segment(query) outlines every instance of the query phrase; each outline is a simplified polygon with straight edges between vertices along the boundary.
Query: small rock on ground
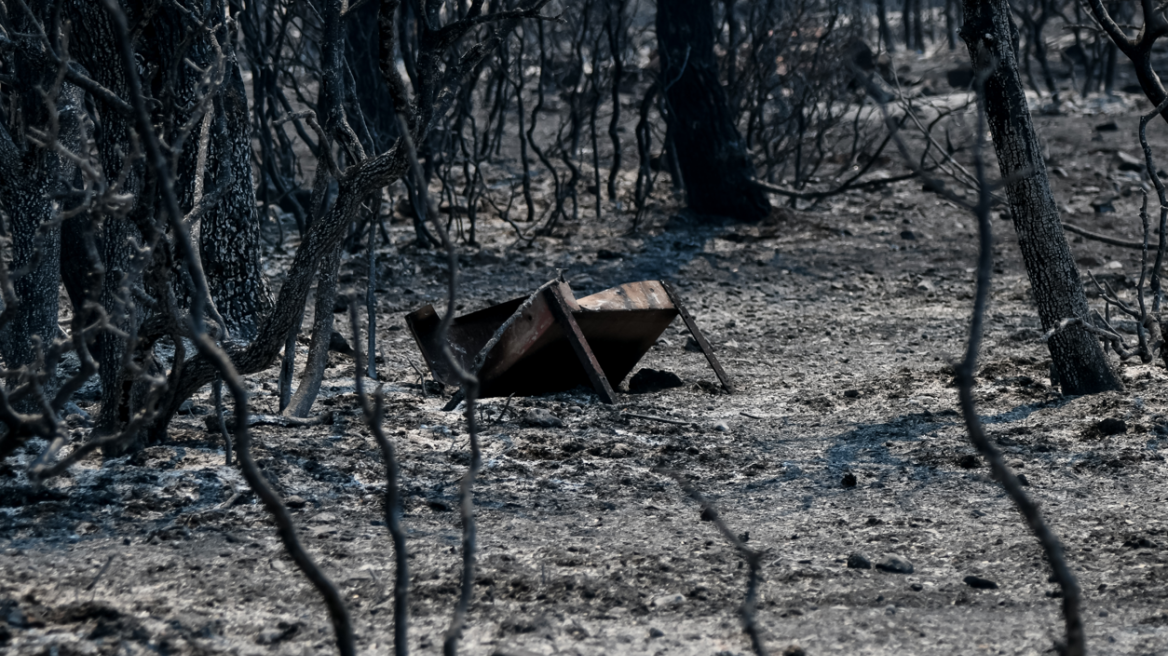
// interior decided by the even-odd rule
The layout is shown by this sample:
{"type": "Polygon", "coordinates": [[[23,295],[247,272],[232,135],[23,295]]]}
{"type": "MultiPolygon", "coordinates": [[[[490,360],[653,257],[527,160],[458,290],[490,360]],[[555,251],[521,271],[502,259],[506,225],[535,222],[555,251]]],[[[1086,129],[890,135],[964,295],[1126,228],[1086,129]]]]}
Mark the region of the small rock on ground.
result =
{"type": "Polygon", "coordinates": [[[855,569],[871,569],[872,565],[869,559],[862,554],[858,553],[851,553],[847,560],[847,567],[855,569]]]}
{"type": "Polygon", "coordinates": [[[904,574],[911,574],[914,570],[913,565],[908,560],[895,556],[887,556],[875,565],[876,569],[887,573],[904,574]]]}
{"type": "Polygon", "coordinates": [[[965,576],[963,580],[968,586],[977,589],[998,589],[998,584],[994,581],[973,575],[965,576]]]}
{"type": "Polygon", "coordinates": [[[647,368],[641,368],[630,380],[628,386],[629,392],[633,394],[640,394],[649,393],[671,388],[680,387],[684,385],[683,381],[675,373],[647,368]]]}
{"type": "Polygon", "coordinates": [[[651,605],[653,608],[662,609],[666,609],[677,608],[685,601],[685,597],[680,594],[670,594],[656,597],[652,600],[651,605]]]}
{"type": "Polygon", "coordinates": [[[1107,418],[1100,421],[1096,426],[1096,428],[1101,436],[1108,436],[1126,433],[1128,429],[1126,422],[1120,419],[1112,418],[1107,418]]]}
{"type": "Polygon", "coordinates": [[[329,350],[335,352],[352,357],[355,356],[355,352],[346,339],[341,333],[335,331],[330,335],[329,346],[329,350]]]}
{"type": "Polygon", "coordinates": [[[563,427],[563,422],[558,418],[545,409],[536,408],[528,411],[523,415],[522,420],[523,424],[530,427],[547,428],[554,428],[563,427]]]}

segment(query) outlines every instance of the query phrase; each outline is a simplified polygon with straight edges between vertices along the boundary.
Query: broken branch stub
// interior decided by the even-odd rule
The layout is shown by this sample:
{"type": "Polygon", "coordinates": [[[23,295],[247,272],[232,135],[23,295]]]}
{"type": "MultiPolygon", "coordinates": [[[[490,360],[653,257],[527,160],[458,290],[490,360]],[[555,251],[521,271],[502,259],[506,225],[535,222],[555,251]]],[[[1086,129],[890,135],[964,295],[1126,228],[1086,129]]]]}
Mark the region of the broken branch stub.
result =
{"type": "MultiPolygon", "coordinates": [[[[447,340],[453,354],[465,369],[476,371],[480,381],[482,397],[547,394],[564,391],[583,385],[593,388],[605,403],[615,403],[613,388],[627,376],[675,318],[680,315],[728,393],[733,389],[704,335],[681,303],[677,291],[663,280],[627,283],[577,300],[567,282],[555,281],[544,285],[529,297],[515,299],[458,317],[451,322],[447,340]]],[[[407,324],[435,379],[450,385],[458,382],[442,358],[438,332],[440,319],[432,306],[428,305],[406,316],[407,324]]]]}

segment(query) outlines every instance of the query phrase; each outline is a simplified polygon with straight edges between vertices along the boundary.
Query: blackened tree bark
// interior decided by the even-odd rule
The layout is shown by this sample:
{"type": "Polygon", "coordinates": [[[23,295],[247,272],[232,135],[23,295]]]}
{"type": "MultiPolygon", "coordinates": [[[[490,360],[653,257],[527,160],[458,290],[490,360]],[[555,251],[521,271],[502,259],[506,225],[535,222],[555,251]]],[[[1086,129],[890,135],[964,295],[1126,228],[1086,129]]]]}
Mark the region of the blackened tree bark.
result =
{"type": "Polygon", "coordinates": [[[876,0],[876,7],[878,22],[879,38],[884,50],[888,52],[895,52],[896,48],[887,16],[887,0],[876,0]]]}
{"type": "MultiPolygon", "coordinates": [[[[968,46],[975,70],[985,75],[984,94],[986,113],[1022,253],[1044,330],[1054,330],[1066,318],[1088,318],[1089,310],[1079,275],[1064,234],[1018,71],[1015,50],[1017,31],[1011,20],[1008,0],[965,0],[962,36],[968,46]]],[[[1111,368],[1100,344],[1086,329],[1076,326],[1055,333],[1048,342],[1055,371],[1064,394],[1088,394],[1123,388],[1111,368]]]]}
{"type": "Polygon", "coordinates": [[[261,271],[260,219],[256,204],[251,159],[249,114],[245,89],[239,67],[230,44],[226,44],[226,79],[214,103],[205,188],[215,183],[223,186],[221,196],[202,214],[199,236],[203,264],[210,293],[234,338],[249,340],[256,337],[259,319],[271,308],[272,299],[261,271]]]}
{"type": "Polygon", "coordinates": [[[362,124],[353,126],[370,152],[380,152],[391,147],[398,134],[392,99],[381,78],[377,59],[367,55],[378,48],[377,20],[379,7],[377,3],[369,2],[355,7],[345,15],[345,62],[352,74],[353,103],[347,103],[346,111],[352,117],[360,117],[362,124]]]}
{"type": "Polygon", "coordinates": [[[154,78],[153,96],[163,101],[160,122],[169,126],[168,141],[179,151],[176,185],[182,210],[188,213],[211,295],[233,338],[246,340],[255,337],[258,320],[272,303],[260,267],[261,246],[251,162],[250,127],[246,93],[232,41],[223,20],[223,1],[217,0],[188,11],[157,7],[140,47],[151,61],[159,62],[162,73],[154,78]]]}
{"type": "MultiPolygon", "coordinates": [[[[24,134],[30,127],[38,131],[49,141],[61,140],[71,147],[77,146],[82,99],[78,89],[70,85],[61,86],[55,78],[57,71],[42,53],[17,50],[6,73],[11,74],[16,83],[6,85],[0,129],[0,210],[5,216],[12,243],[11,260],[7,266],[14,274],[13,286],[18,302],[8,322],[0,331],[0,354],[6,367],[12,371],[36,361],[35,338],[45,347],[57,336],[60,235],[55,198],[63,191],[74,167],[55,152],[53,143],[39,143],[24,134]],[[56,115],[51,115],[45,101],[52,101],[56,108],[56,115]]],[[[31,16],[17,9],[12,17],[15,29],[31,32],[36,29],[31,16]]],[[[40,400],[28,399],[28,405],[37,406],[40,400]]],[[[42,8],[38,20],[44,20],[46,11],[42,8]]]]}
{"type": "Polygon", "coordinates": [[[905,43],[906,50],[910,51],[914,50],[912,24],[912,0],[903,0],[901,8],[902,24],[903,36],[905,43]]]}
{"type": "Polygon", "coordinates": [[[945,16],[947,42],[949,50],[955,50],[957,42],[957,34],[959,14],[956,0],[945,0],[945,6],[944,10],[945,16]]]}
{"type": "Polygon", "coordinates": [[[690,208],[701,214],[726,216],[745,221],[759,221],[770,213],[769,199],[753,182],[755,172],[730,111],[725,91],[720,83],[714,50],[715,28],[711,0],[658,0],[656,25],[661,61],[661,80],[667,101],[669,129],[690,208]]]}
{"type": "Polygon", "coordinates": [[[922,52],[925,50],[921,0],[912,0],[912,7],[911,12],[914,46],[917,51],[922,52]]]}
{"type": "MultiPolygon", "coordinates": [[[[134,375],[125,365],[130,362],[127,352],[143,318],[134,311],[129,289],[142,285],[142,263],[135,260],[135,247],[145,243],[138,223],[150,220],[151,208],[144,200],[144,169],[140,160],[131,157],[130,144],[134,143],[132,120],[124,110],[111,104],[110,100],[99,96],[95,100],[99,120],[95,135],[98,158],[107,177],[122,177],[121,188],[129,202],[125,206],[97,211],[94,221],[101,225],[100,255],[104,269],[103,283],[98,300],[109,316],[109,323],[117,331],[103,331],[96,336],[101,388],[101,412],[96,422],[95,434],[117,434],[130,419],[134,375]]],[[[129,97],[128,86],[107,12],[102,4],[80,0],[73,0],[65,5],[64,14],[72,26],[70,53],[92,78],[119,98],[129,97]]],[[[102,449],[108,455],[117,455],[138,445],[137,436],[129,435],[126,440],[102,449]]],[[[130,6],[131,21],[141,15],[136,7],[130,6]]],[[[66,268],[85,263],[71,260],[62,263],[66,268]]]]}
{"type": "MultiPolygon", "coordinates": [[[[214,305],[223,307],[224,323],[235,338],[249,339],[258,333],[258,323],[271,304],[261,273],[259,228],[250,160],[250,134],[246,97],[226,25],[222,0],[216,0],[192,8],[124,0],[122,6],[132,23],[141,27],[132,45],[148,65],[152,118],[172,155],[177,176],[174,184],[180,207],[199,235],[200,258],[214,305]]],[[[173,336],[173,322],[166,318],[166,299],[174,288],[181,301],[191,276],[175,263],[161,229],[157,183],[134,154],[136,127],[123,100],[131,94],[108,13],[102,3],[73,0],[64,5],[65,16],[72,26],[71,53],[89,77],[110,93],[94,95],[97,155],[109,180],[121,178],[120,187],[129,202],[117,208],[98,208],[95,224],[101,225],[101,256],[105,275],[99,303],[109,314],[113,330],[98,334],[102,401],[96,433],[120,435],[133,417],[152,412],[151,387],[143,373],[162,374],[153,350],[158,338],[173,336]],[[157,302],[140,303],[143,293],[157,302]]],[[[143,446],[144,432],[125,432],[122,438],[102,448],[109,456],[143,446]]],[[[64,279],[79,278],[74,270],[63,275],[64,279]]]]}

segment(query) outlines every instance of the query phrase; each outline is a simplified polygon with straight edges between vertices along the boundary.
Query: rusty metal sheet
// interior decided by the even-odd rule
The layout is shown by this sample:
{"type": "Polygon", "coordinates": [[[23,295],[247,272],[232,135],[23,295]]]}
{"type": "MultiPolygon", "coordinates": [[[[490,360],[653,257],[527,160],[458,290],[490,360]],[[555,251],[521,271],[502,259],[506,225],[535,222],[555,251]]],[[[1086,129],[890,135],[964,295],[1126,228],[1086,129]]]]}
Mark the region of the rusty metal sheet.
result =
{"type": "MultiPolygon", "coordinates": [[[[453,319],[447,341],[460,366],[474,371],[477,356],[481,397],[555,393],[582,385],[595,387],[605,401],[611,402],[611,390],[627,376],[681,310],[667,286],[659,280],[628,283],[577,300],[566,282],[558,282],[530,299],[514,299],[453,319]],[[560,316],[551,305],[554,299],[570,312],[572,321],[560,316]]],[[[406,321],[435,379],[455,386],[458,382],[442,356],[437,333],[441,321],[431,305],[407,315],[406,321]]],[[[686,325],[696,330],[690,319],[686,325]]]]}

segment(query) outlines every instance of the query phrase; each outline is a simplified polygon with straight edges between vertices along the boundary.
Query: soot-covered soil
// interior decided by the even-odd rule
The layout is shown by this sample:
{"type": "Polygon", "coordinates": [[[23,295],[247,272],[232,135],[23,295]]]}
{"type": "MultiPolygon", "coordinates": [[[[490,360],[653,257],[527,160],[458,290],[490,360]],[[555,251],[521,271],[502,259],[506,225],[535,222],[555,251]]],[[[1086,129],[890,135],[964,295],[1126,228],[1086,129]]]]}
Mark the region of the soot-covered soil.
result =
{"type": "MultiPolygon", "coordinates": [[[[728,524],[766,554],[759,617],[772,653],[845,654],[1042,654],[1061,636],[1060,601],[1039,547],[969,444],[958,414],[949,363],[963,350],[971,302],[975,238],[971,216],[910,181],[882,191],[848,193],[806,211],[781,210],[759,227],[699,223],[665,203],[638,236],[626,237],[627,217],[571,227],[571,237],[540,238],[529,248],[513,247],[511,229],[500,222],[482,227],[482,247],[464,252],[464,310],[524,294],[563,269],[580,295],[639,279],[675,279],[737,385],[737,394],[720,394],[701,355],[688,350],[678,321],[640,365],[677,373],[684,386],[643,394],[624,394],[610,407],[585,390],[551,396],[484,401],[484,467],[475,488],[480,549],[474,601],[462,650],[469,654],[744,654],[750,650],[737,616],[747,577],[738,557],[660,467],[681,471],[719,506],[728,524]],[[876,566],[892,556],[912,564],[911,574],[847,566],[854,553],[876,566]],[[996,589],[977,589],[963,582],[970,575],[996,582],[996,589]],[[562,426],[536,427],[550,413],[562,426]]],[[[38,446],[8,463],[0,482],[0,650],[15,654],[318,654],[334,649],[324,605],[283,552],[267,515],[225,458],[217,433],[207,429],[210,400],[205,392],[174,425],[168,442],[116,460],[90,459],[42,487],[30,486],[21,471],[38,446]]],[[[995,219],[998,261],[976,396],[985,423],[1063,541],[1083,588],[1090,649],[1097,654],[1168,654],[1168,525],[1165,521],[1168,378],[1162,365],[1122,365],[1126,392],[1067,398],[1049,386],[1048,362],[1009,221],[995,219]]],[[[426,395],[412,366],[422,362],[402,322],[404,313],[442,296],[442,258],[410,247],[408,222],[393,227],[394,248],[383,248],[379,370],[387,397],[386,427],[400,449],[411,572],[411,650],[437,654],[457,593],[460,552],[457,487],[468,461],[463,420],[440,410],[451,390],[426,395]]],[[[351,359],[334,353],[316,413],[330,413],[331,422],[300,428],[256,426],[255,457],[294,510],[302,539],[348,598],[363,654],[388,653],[392,634],[392,553],[382,518],[383,466],[356,406],[351,359]]],[[[1130,110],[1118,116],[1041,116],[1058,196],[1077,225],[1135,239],[1139,179],[1117,169],[1116,149],[1135,152],[1135,120],[1130,110]],[[1110,193],[1116,213],[1095,214],[1091,202],[1110,193]],[[1122,130],[1104,133],[1089,129],[1112,119],[1122,130]]],[[[1079,263],[1129,287],[1136,273],[1136,253],[1074,239],[1079,263]]],[[[250,378],[255,412],[274,414],[276,368],[250,378]]],[[[353,257],[343,281],[361,288],[363,256],[353,257]]]]}

